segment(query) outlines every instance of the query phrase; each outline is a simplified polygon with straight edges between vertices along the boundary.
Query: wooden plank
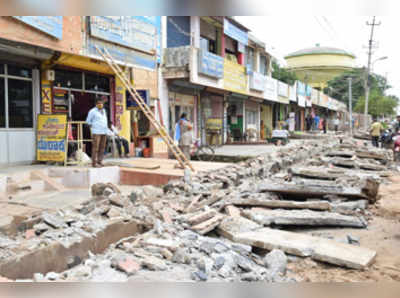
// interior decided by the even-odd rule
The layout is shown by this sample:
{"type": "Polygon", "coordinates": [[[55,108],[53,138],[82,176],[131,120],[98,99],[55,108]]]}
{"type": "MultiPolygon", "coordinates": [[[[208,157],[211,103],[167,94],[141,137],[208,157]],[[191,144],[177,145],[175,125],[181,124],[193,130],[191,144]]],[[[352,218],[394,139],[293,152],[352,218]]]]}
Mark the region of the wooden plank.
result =
{"type": "Polygon", "coordinates": [[[311,236],[306,234],[296,233],[267,228],[255,231],[233,234],[233,241],[267,250],[280,249],[289,254],[306,257],[336,265],[354,269],[364,269],[373,263],[376,257],[376,252],[369,249],[352,245],[337,242],[333,240],[311,236]]]}

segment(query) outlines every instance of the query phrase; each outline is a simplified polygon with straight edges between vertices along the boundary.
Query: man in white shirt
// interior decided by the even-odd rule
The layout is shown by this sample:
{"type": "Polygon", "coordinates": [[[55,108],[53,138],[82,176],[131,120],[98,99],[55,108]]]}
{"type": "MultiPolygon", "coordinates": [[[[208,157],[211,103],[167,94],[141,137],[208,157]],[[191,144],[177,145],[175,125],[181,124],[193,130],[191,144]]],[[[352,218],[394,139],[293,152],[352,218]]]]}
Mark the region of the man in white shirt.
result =
{"type": "Polygon", "coordinates": [[[96,106],[89,111],[86,121],[89,125],[91,129],[92,139],[92,166],[97,168],[104,166],[102,162],[104,155],[106,144],[106,137],[108,129],[107,122],[107,113],[104,107],[104,101],[99,97],[96,101],[96,106]]]}
{"type": "Polygon", "coordinates": [[[114,138],[115,142],[116,142],[117,148],[119,155],[122,159],[122,157],[128,158],[129,156],[129,142],[124,138],[119,135],[119,131],[110,121],[109,126],[108,133],[107,135],[113,138],[114,138]],[[122,153],[122,145],[124,148],[124,156],[122,153]]]}
{"type": "Polygon", "coordinates": [[[340,121],[338,117],[339,116],[336,116],[333,122],[335,129],[336,133],[338,130],[340,121]]]}

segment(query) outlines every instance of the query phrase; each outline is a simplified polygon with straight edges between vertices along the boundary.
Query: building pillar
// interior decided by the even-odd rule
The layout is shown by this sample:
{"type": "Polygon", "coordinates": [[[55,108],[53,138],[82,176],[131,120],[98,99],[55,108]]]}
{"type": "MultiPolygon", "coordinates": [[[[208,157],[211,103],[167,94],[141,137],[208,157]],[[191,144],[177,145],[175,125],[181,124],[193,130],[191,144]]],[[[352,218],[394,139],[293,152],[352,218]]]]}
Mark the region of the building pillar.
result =
{"type": "Polygon", "coordinates": [[[225,57],[225,36],[223,32],[223,30],[221,30],[221,51],[220,55],[223,57],[225,57]]]}
{"type": "Polygon", "coordinates": [[[244,53],[238,53],[238,61],[240,65],[244,65],[244,59],[245,61],[244,57],[244,53]]]}
{"type": "Polygon", "coordinates": [[[191,40],[191,45],[196,48],[200,48],[200,17],[198,16],[191,16],[190,18],[190,22],[191,40]]]}

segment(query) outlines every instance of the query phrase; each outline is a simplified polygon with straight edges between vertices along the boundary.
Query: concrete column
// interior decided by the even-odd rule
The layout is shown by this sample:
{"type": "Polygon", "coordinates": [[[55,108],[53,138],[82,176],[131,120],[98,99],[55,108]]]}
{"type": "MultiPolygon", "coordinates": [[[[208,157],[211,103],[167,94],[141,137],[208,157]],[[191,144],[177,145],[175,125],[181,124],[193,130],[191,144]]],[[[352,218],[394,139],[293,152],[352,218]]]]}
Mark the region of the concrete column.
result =
{"type": "Polygon", "coordinates": [[[257,50],[255,53],[255,64],[254,69],[256,72],[260,72],[260,53],[261,55],[260,51],[257,50]]]}
{"type": "Polygon", "coordinates": [[[223,57],[225,57],[225,36],[223,32],[223,30],[221,30],[221,51],[220,55],[223,57]]]}
{"type": "MultiPolygon", "coordinates": [[[[168,130],[170,118],[169,117],[168,104],[169,106],[168,89],[167,82],[163,77],[161,68],[159,68],[158,71],[158,90],[161,109],[162,114],[165,128],[168,130]]],[[[161,20],[161,32],[162,36],[161,41],[161,45],[162,49],[168,48],[167,47],[167,17],[162,15],[161,20]]],[[[163,64],[163,60],[162,58],[162,62],[163,64]]]]}
{"type": "Polygon", "coordinates": [[[200,48],[200,17],[198,16],[191,16],[190,19],[191,43],[191,45],[196,48],[200,48]]]}

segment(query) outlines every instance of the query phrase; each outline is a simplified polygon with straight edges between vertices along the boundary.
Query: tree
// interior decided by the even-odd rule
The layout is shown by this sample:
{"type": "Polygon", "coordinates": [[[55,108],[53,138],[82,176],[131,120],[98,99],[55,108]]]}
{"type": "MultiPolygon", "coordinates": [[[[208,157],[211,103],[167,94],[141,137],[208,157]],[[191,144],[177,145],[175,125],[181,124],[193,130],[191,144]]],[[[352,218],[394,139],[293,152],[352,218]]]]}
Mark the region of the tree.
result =
{"type": "MultiPolygon", "coordinates": [[[[348,78],[352,77],[352,87],[353,107],[357,106],[357,101],[362,98],[365,94],[364,82],[365,76],[365,72],[364,68],[357,68],[350,71],[346,72],[339,76],[329,81],[328,82],[328,87],[324,89],[324,94],[329,94],[336,99],[343,102],[348,106],[348,78]]],[[[370,94],[375,92],[383,97],[384,91],[391,88],[391,86],[387,84],[386,78],[377,74],[370,74],[369,78],[370,94]]]]}
{"type": "MultiPolygon", "coordinates": [[[[375,89],[370,93],[368,111],[374,117],[386,115],[387,116],[391,116],[395,114],[395,109],[398,104],[398,99],[395,95],[386,96],[382,95],[375,89]]],[[[364,113],[365,98],[363,95],[357,102],[354,109],[355,112],[364,113]]]]}
{"type": "Polygon", "coordinates": [[[281,67],[276,61],[272,61],[272,76],[273,78],[290,85],[293,85],[298,78],[294,72],[291,72],[286,69],[281,67]]]}

